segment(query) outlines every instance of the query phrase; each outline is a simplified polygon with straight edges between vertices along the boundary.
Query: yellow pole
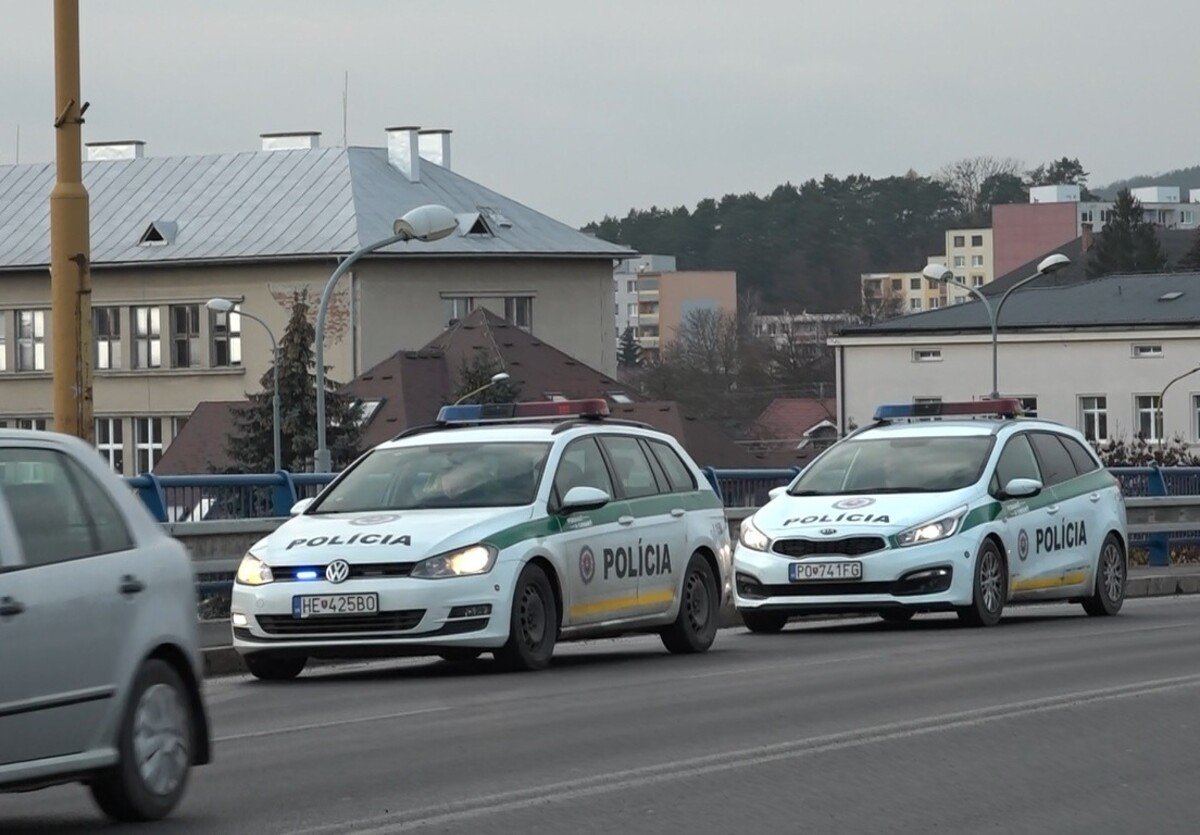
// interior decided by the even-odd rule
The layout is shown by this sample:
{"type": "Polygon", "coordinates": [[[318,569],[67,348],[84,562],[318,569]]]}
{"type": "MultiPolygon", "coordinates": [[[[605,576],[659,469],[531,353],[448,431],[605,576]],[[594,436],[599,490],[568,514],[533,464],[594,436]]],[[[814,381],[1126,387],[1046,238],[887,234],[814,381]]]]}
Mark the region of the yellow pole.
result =
{"type": "Polygon", "coordinates": [[[56,183],[50,197],[51,351],[52,355],[54,427],[58,432],[74,435],[90,442],[94,441],[91,345],[91,293],[88,194],[82,183],[81,143],[82,105],[80,91],[79,27],[78,0],[54,0],[56,183]]]}

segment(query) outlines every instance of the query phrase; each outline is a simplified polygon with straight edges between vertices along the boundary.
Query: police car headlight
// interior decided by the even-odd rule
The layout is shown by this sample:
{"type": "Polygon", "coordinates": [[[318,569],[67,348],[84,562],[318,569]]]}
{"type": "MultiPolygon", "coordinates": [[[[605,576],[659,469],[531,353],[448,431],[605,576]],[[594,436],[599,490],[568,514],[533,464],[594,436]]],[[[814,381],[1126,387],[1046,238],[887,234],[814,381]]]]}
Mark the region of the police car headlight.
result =
{"type": "Polygon", "coordinates": [[[962,506],[949,514],[916,526],[904,531],[897,535],[897,542],[902,547],[924,544],[950,537],[958,531],[960,525],[968,510],[968,506],[962,506]]]}
{"type": "Polygon", "coordinates": [[[410,576],[416,578],[436,579],[463,576],[469,576],[487,573],[494,565],[498,552],[493,546],[481,543],[448,553],[423,560],[415,565],[410,576]]]}
{"type": "Polygon", "coordinates": [[[273,576],[270,567],[251,553],[247,553],[243,558],[236,573],[237,582],[244,585],[257,586],[273,582],[273,576]]]}
{"type": "Polygon", "coordinates": [[[772,541],[753,523],[752,517],[742,521],[740,529],[739,541],[742,546],[750,550],[764,552],[769,550],[772,541]]]}

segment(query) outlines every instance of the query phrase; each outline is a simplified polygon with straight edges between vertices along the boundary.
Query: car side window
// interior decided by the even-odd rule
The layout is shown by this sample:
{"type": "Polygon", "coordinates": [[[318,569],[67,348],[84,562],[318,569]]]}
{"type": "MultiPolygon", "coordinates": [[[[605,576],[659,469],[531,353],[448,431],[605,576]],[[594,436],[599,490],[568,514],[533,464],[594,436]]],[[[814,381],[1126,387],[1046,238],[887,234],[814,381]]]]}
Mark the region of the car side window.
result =
{"type": "Polygon", "coordinates": [[[673,448],[664,442],[651,440],[649,444],[655,456],[666,474],[673,492],[688,492],[696,489],[696,481],[691,471],[673,448]]]}
{"type": "Polygon", "coordinates": [[[1042,477],[1035,455],[1026,434],[1018,434],[1009,439],[1000,455],[996,466],[994,488],[1001,491],[1013,478],[1026,478],[1042,482],[1042,477]]]}
{"type": "Polygon", "coordinates": [[[559,502],[572,487],[585,486],[602,490],[611,497],[614,493],[608,470],[595,438],[588,437],[574,441],[567,446],[560,459],[554,482],[554,491],[559,502]]]}
{"type": "Polygon", "coordinates": [[[72,463],[64,454],[51,450],[32,448],[0,448],[0,487],[12,517],[26,566],[39,566],[105,553],[114,537],[110,519],[103,534],[97,520],[85,504],[78,486],[71,474],[72,463]]]}
{"type": "Polygon", "coordinates": [[[1051,486],[1075,478],[1077,474],[1075,466],[1067,450],[1054,434],[1042,432],[1031,433],[1031,442],[1034,448],[1044,476],[1044,485],[1051,486]]]}
{"type": "Polygon", "coordinates": [[[1068,436],[1057,436],[1059,440],[1065,447],[1075,466],[1077,474],[1081,475],[1096,471],[1101,466],[1094,456],[1077,440],[1068,436]]]}
{"type": "Polygon", "coordinates": [[[622,486],[625,498],[637,498],[657,494],[659,490],[652,468],[637,438],[626,436],[604,436],[601,441],[613,466],[617,480],[622,486]]]}
{"type": "Polygon", "coordinates": [[[107,491],[97,482],[95,478],[74,460],[64,456],[63,460],[67,467],[68,473],[86,511],[89,515],[94,525],[96,553],[110,553],[127,550],[135,546],[125,519],[107,491]]]}

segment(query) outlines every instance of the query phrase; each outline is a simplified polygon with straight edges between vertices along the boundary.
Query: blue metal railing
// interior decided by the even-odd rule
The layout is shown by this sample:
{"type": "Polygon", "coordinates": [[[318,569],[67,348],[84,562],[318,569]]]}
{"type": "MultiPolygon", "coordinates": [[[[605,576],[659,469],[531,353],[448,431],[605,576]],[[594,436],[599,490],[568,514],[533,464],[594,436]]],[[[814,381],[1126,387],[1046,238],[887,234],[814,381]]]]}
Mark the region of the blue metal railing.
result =
{"type": "Polygon", "coordinates": [[[142,475],[126,479],[159,522],[180,522],[279,517],[287,516],[292,506],[300,499],[313,497],[334,478],[334,474],[290,473],[281,471],[273,474],[142,475]]]}

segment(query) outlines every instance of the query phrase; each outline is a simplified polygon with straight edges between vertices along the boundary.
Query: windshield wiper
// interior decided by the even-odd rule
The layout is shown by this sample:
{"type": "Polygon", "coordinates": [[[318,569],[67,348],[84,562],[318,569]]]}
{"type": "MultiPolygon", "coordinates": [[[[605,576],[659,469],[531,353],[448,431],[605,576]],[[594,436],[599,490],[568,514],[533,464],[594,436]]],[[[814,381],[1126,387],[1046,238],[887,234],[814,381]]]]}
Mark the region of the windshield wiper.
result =
{"type": "Polygon", "coordinates": [[[788,495],[795,497],[805,497],[818,496],[833,495],[822,491],[810,490],[793,491],[789,491],[788,495]]]}

